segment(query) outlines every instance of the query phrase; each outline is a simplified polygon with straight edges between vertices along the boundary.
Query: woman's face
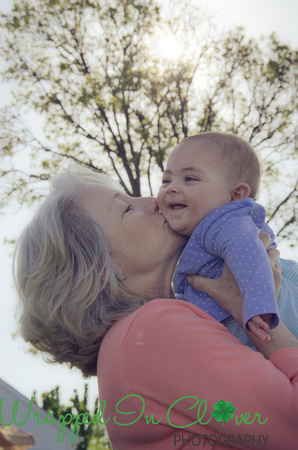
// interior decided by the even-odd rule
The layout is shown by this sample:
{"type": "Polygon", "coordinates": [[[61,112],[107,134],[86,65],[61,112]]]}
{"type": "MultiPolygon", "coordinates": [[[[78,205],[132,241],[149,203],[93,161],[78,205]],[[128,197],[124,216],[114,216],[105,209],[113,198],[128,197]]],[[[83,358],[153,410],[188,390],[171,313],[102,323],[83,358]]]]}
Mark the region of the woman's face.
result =
{"type": "Polygon", "coordinates": [[[178,258],[186,242],[186,238],[172,231],[159,211],[155,198],[149,197],[132,197],[111,188],[99,185],[89,185],[86,189],[86,205],[106,235],[111,245],[111,255],[114,263],[128,279],[132,275],[147,275],[152,273],[152,281],[154,281],[153,273],[158,272],[162,278],[166,272],[170,272],[171,277],[178,258]]]}

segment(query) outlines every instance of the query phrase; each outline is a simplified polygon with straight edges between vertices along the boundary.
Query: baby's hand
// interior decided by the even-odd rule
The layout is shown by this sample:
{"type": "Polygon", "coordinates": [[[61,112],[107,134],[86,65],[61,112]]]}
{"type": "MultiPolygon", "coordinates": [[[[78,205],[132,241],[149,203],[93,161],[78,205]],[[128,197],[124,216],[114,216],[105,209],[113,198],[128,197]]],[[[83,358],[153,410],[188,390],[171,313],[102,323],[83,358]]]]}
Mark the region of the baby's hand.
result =
{"type": "Polygon", "coordinates": [[[247,324],[250,330],[254,335],[256,337],[262,342],[269,342],[270,340],[270,336],[268,332],[270,328],[271,314],[264,314],[260,316],[255,316],[251,319],[249,320],[247,324]]]}

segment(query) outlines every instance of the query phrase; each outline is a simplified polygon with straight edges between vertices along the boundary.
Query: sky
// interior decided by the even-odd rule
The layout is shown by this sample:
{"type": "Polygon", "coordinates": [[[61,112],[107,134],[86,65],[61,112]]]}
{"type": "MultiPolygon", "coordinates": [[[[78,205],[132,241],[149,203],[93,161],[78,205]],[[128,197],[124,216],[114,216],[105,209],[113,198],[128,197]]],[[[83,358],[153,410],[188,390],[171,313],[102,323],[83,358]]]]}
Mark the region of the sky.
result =
{"type": "MultiPolygon", "coordinates": [[[[19,339],[12,340],[11,336],[15,329],[15,322],[13,316],[16,295],[12,287],[11,262],[11,247],[2,244],[4,237],[11,238],[17,236],[32,213],[32,209],[23,209],[21,214],[13,213],[0,216],[0,279],[1,292],[0,303],[0,377],[30,399],[33,391],[37,391],[37,399],[41,393],[51,390],[59,384],[62,401],[67,403],[75,388],[82,394],[84,385],[87,381],[82,379],[78,371],[55,365],[49,365],[40,358],[32,356],[25,351],[27,345],[19,339]]],[[[256,37],[263,35],[268,35],[275,31],[282,42],[298,47],[298,34],[297,30],[298,4],[297,0],[205,0],[197,1],[193,3],[202,4],[216,14],[219,21],[228,26],[233,23],[240,26],[244,26],[247,34],[256,37]]],[[[288,249],[285,242],[280,247],[283,258],[298,259],[297,250],[288,249]]],[[[94,377],[88,383],[92,402],[97,394],[97,382],[94,377]]],[[[7,87],[0,86],[0,105],[8,99],[7,87]]],[[[7,12],[12,2],[8,0],[0,0],[0,11],[7,12]]]]}

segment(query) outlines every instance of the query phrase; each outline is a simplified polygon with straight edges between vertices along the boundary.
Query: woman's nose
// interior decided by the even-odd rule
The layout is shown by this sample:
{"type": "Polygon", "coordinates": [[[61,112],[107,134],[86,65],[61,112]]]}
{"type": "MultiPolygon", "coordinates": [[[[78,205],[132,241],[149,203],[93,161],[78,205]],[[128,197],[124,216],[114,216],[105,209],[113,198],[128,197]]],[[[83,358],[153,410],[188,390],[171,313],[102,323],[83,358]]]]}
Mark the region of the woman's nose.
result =
{"type": "Polygon", "coordinates": [[[143,209],[149,214],[154,214],[159,211],[156,199],[153,197],[142,197],[141,200],[143,209]]]}

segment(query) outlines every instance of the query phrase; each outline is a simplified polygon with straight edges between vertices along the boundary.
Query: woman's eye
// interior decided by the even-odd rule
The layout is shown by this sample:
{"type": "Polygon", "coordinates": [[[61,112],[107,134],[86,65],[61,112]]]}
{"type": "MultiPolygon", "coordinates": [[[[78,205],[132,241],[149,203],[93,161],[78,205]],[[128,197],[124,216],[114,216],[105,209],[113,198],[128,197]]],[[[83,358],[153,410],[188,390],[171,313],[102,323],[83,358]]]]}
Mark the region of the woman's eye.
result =
{"type": "Polygon", "coordinates": [[[124,214],[125,213],[126,213],[132,210],[132,206],[130,203],[125,210],[124,214]]]}

